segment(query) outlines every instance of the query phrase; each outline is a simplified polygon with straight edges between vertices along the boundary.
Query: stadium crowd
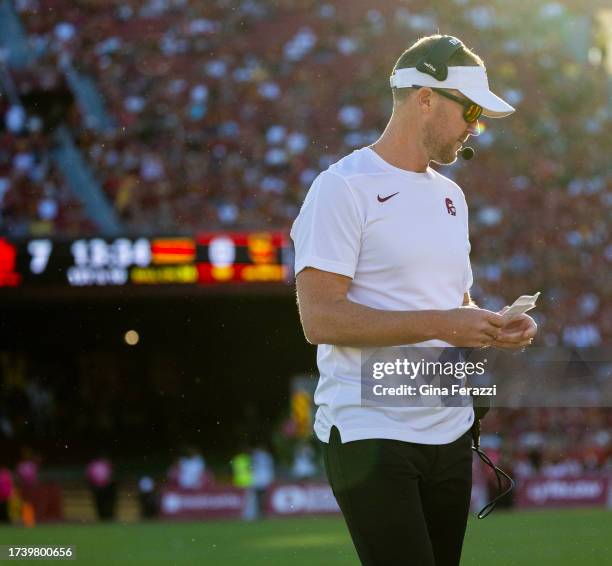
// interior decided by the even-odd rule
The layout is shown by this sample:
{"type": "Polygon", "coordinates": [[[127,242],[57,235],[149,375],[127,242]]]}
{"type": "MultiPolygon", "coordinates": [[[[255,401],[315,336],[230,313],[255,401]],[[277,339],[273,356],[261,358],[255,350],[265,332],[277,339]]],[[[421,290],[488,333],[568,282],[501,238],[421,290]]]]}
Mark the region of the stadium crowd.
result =
{"type": "Polygon", "coordinates": [[[17,238],[59,235],[67,233],[90,233],[96,225],[85,215],[80,202],[76,199],[51,158],[53,143],[48,133],[44,132],[43,121],[37,114],[29,115],[21,105],[9,105],[5,99],[0,98],[0,115],[3,119],[4,127],[0,132],[0,231],[17,238]]]}
{"type": "MultiPolygon", "coordinates": [[[[483,121],[476,161],[440,169],[464,187],[471,209],[471,235],[476,284],[473,293],[484,307],[496,310],[519,295],[546,289],[541,317],[544,343],[596,347],[612,335],[612,310],[606,276],[612,257],[608,220],[610,204],[610,111],[606,73],[592,48],[587,61],[588,32],[582,56],[564,39],[579,31],[584,5],[574,2],[544,4],[536,13],[525,3],[477,5],[467,0],[448,0],[434,13],[426,2],[382,3],[374,9],[369,2],[340,0],[330,3],[256,0],[191,3],[184,0],[121,0],[114,3],[20,0],[14,5],[26,28],[33,51],[40,55],[34,69],[52,86],[69,63],[95,78],[114,126],[101,132],[89,127],[86,117],[70,119],[71,130],[127,230],[133,233],[190,233],[203,228],[289,228],[315,175],[339,157],[378,138],[390,110],[388,76],[395,59],[410,39],[439,29],[457,34],[484,56],[493,84],[519,110],[509,121],[483,121]]],[[[95,231],[57,174],[44,153],[49,147],[34,115],[20,138],[5,130],[2,213],[2,230],[9,234],[41,233],[71,234],[95,231]],[[21,189],[24,167],[31,167],[26,190],[21,189]]]]}
{"type": "MultiPolygon", "coordinates": [[[[485,60],[493,88],[519,109],[511,119],[482,121],[475,161],[439,168],[463,187],[470,207],[470,224],[475,285],[471,293],[482,306],[496,311],[522,294],[545,290],[535,316],[542,330],[539,345],[581,347],[611,344],[612,325],[609,272],[612,256],[609,222],[612,192],[609,84],[601,51],[589,47],[593,2],[566,1],[539,4],[524,1],[479,3],[468,0],[445,0],[435,5],[424,1],[371,3],[364,0],[259,0],[191,2],[184,0],[116,0],[112,2],[65,0],[15,0],[15,6],[37,59],[29,75],[48,76],[52,86],[70,64],[93,77],[104,99],[113,127],[98,131],[84,114],[69,117],[71,131],[128,233],[191,233],[202,228],[289,228],[314,177],[336,159],[379,138],[392,106],[388,77],[398,55],[415,38],[438,31],[459,36],[485,60]]],[[[37,115],[24,116],[0,98],[3,127],[0,140],[0,232],[9,236],[94,234],[94,227],[51,162],[52,143],[37,115]]],[[[500,458],[512,458],[522,475],[546,468],[557,474],[565,467],[611,469],[611,412],[604,409],[552,411],[494,411],[486,422],[491,448],[503,440],[500,458]]],[[[21,95],[29,71],[13,72],[21,95]]]]}

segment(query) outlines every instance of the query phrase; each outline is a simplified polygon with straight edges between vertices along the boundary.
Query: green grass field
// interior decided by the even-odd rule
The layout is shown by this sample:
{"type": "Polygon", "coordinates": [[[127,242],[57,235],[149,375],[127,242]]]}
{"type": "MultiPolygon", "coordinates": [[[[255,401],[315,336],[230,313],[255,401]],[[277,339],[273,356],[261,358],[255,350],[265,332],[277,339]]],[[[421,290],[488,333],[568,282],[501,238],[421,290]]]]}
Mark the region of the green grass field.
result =
{"type": "MultiPolygon", "coordinates": [[[[231,521],[210,523],[156,523],[39,526],[33,529],[9,527],[0,528],[0,544],[27,545],[76,545],[78,564],[152,564],[160,562],[190,565],[249,565],[330,566],[359,564],[342,519],[336,518],[283,519],[248,523],[231,521]]],[[[496,512],[484,520],[470,520],[461,566],[514,566],[555,565],[603,566],[612,564],[612,511],[586,509],[566,511],[496,512]]],[[[19,564],[40,563],[19,560],[19,564]]]]}

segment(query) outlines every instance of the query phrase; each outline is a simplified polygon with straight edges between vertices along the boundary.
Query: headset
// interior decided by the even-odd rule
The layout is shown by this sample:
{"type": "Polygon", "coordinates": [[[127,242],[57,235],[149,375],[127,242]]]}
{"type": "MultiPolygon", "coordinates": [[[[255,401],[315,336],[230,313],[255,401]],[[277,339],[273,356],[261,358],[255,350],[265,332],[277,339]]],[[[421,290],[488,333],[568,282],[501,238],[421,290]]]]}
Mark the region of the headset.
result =
{"type": "MultiPolygon", "coordinates": [[[[440,81],[446,80],[448,73],[448,61],[456,51],[463,47],[463,43],[456,37],[447,35],[441,37],[421,59],[417,62],[416,69],[431,76],[440,81]]],[[[475,153],[474,148],[466,147],[459,152],[464,160],[471,160],[475,153]]]]}
{"type": "MultiPolygon", "coordinates": [[[[497,479],[498,495],[481,509],[477,515],[479,519],[483,519],[491,513],[499,501],[510,493],[515,485],[514,480],[505,472],[493,463],[486,453],[480,449],[481,421],[489,410],[489,399],[482,397],[473,397],[474,411],[474,421],[471,431],[473,443],[472,448],[483,462],[494,470],[497,479]],[[502,491],[502,477],[508,482],[508,487],[502,491]]],[[[439,81],[445,81],[448,75],[448,61],[457,50],[464,45],[458,38],[451,36],[442,36],[422,58],[417,62],[416,69],[433,77],[439,81]]],[[[471,159],[475,153],[472,148],[467,147],[460,152],[463,158],[467,160],[471,159]]],[[[469,349],[465,349],[464,354],[468,354],[469,349]]]]}
{"type": "Polygon", "coordinates": [[[448,61],[456,51],[463,46],[462,42],[457,38],[452,36],[443,36],[435,43],[425,56],[417,62],[416,69],[433,77],[440,81],[446,80],[448,73],[448,61]]]}
{"type": "MultiPolygon", "coordinates": [[[[480,447],[481,421],[490,409],[491,405],[490,397],[471,394],[474,417],[473,425],[470,430],[472,441],[472,449],[484,463],[492,469],[496,475],[498,494],[477,513],[478,518],[482,519],[489,515],[494,509],[499,501],[511,493],[515,485],[514,480],[505,472],[493,463],[489,457],[480,447]],[[508,483],[507,489],[503,489],[502,479],[505,479],[508,483]]],[[[464,363],[472,359],[471,357],[476,349],[468,347],[454,347],[452,348],[444,349],[438,357],[438,361],[445,362],[458,360],[464,363]]]]}
{"type": "Polygon", "coordinates": [[[490,401],[488,397],[481,397],[473,396],[474,410],[474,422],[471,429],[473,444],[472,448],[483,462],[491,468],[496,475],[498,494],[479,511],[477,515],[478,519],[483,519],[493,511],[499,501],[511,493],[515,486],[515,483],[511,476],[494,464],[485,452],[480,449],[481,421],[489,410],[490,406],[490,401]],[[508,487],[502,491],[502,476],[508,483],[508,487]]]}
{"type": "MultiPolygon", "coordinates": [[[[490,467],[494,472],[496,477],[498,494],[479,511],[477,515],[478,519],[483,519],[489,515],[494,509],[499,501],[511,493],[515,486],[515,482],[511,476],[493,463],[489,457],[480,447],[481,421],[490,409],[490,397],[472,395],[474,416],[474,421],[470,431],[473,443],[472,449],[484,463],[490,467]],[[505,490],[502,489],[502,477],[509,483],[505,490]]],[[[473,349],[471,348],[460,348],[464,360],[468,358],[473,349]]]]}

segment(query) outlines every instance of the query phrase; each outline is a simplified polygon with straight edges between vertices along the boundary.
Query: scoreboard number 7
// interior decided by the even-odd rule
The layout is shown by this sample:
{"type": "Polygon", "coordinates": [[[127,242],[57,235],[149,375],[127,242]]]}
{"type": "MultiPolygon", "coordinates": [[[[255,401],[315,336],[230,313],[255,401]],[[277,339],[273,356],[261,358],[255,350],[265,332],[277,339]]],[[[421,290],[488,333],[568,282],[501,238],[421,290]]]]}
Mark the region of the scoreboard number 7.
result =
{"type": "Polygon", "coordinates": [[[31,256],[30,267],[31,272],[35,274],[40,274],[44,272],[48,264],[48,261],[52,251],[53,245],[51,241],[47,239],[43,239],[39,240],[33,240],[28,243],[28,251],[31,256]]]}

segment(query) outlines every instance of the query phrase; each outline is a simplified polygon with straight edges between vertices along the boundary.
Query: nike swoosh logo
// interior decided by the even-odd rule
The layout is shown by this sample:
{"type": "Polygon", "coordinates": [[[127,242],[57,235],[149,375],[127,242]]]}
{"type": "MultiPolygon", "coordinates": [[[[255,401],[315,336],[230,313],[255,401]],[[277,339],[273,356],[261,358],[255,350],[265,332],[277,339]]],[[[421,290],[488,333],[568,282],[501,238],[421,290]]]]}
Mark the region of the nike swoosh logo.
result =
{"type": "Polygon", "coordinates": [[[381,197],[379,194],[378,197],[377,196],[379,202],[382,203],[399,194],[399,192],[397,192],[395,193],[385,197],[381,197]]]}

